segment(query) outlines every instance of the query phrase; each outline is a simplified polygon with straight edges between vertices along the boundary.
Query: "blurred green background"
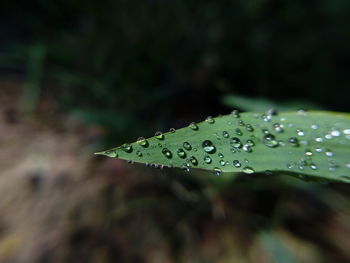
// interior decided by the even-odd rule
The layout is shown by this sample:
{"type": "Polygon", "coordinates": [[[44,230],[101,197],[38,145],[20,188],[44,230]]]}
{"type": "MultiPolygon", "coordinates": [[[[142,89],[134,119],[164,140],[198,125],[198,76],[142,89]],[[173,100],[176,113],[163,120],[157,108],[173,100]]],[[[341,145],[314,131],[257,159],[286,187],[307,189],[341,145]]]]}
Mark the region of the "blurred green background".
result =
{"type": "Polygon", "coordinates": [[[233,176],[215,177],[211,174],[196,172],[185,174],[180,170],[157,170],[116,160],[93,157],[92,152],[151,135],[156,131],[182,127],[193,121],[199,121],[210,115],[227,114],[234,108],[242,110],[266,110],[272,106],[282,110],[304,108],[350,112],[350,80],[349,76],[350,46],[350,2],[345,0],[300,0],[200,1],[188,0],[34,1],[0,3],[0,109],[2,113],[0,132],[0,166],[2,170],[0,181],[0,262],[267,262],[350,262],[350,189],[347,185],[307,183],[281,175],[233,176]]]}

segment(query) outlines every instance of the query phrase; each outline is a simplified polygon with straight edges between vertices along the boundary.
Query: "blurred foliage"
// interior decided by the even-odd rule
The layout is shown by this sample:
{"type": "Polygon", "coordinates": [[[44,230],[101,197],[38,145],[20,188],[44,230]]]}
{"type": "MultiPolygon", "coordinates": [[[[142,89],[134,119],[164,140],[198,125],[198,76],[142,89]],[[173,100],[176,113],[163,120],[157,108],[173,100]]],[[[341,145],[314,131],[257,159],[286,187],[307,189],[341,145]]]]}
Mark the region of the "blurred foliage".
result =
{"type": "Polygon", "coordinates": [[[220,104],[220,95],[231,94],[266,97],[276,101],[285,101],[302,99],[312,101],[332,110],[349,111],[348,101],[350,80],[345,66],[350,56],[349,1],[341,0],[325,1],[306,1],[298,0],[278,1],[266,0],[244,1],[147,0],[92,1],[58,1],[50,2],[37,0],[23,3],[7,2],[2,10],[0,31],[4,38],[0,47],[1,66],[3,70],[30,74],[36,70],[42,70],[42,86],[44,90],[56,93],[65,110],[73,111],[88,122],[101,124],[108,129],[115,143],[134,138],[140,134],[149,134],[155,127],[159,129],[171,126],[181,126],[190,119],[199,121],[204,115],[224,113],[229,110],[220,104]],[[38,46],[45,49],[43,65],[27,62],[32,59],[30,52],[38,46]]]}

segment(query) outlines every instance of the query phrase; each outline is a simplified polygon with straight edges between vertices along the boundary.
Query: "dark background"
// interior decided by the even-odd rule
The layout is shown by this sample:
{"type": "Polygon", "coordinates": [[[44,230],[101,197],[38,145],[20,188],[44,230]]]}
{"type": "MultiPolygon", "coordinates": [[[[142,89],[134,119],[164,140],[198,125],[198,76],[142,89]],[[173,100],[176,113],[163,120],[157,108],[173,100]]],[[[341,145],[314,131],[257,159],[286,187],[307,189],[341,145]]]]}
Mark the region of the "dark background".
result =
{"type": "Polygon", "coordinates": [[[281,175],[274,177],[258,175],[248,179],[242,175],[235,180],[215,178],[206,172],[184,175],[181,170],[160,171],[92,156],[94,151],[132,141],[141,136],[152,136],[155,131],[181,127],[210,115],[227,114],[234,108],[249,110],[248,106],[229,104],[224,98],[246,96],[253,100],[264,98],[281,105],[297,101],[295,107],[349,112],[350,79],[348,75],[350,56],[350,2],[345,0],[303,1],[299,0],[203,1],[177,0],[67,1],[13,1],[0,4],[0,91],[2,118],[0,164],[3,170],[0,188],[8,189],[7,185],[17,185],[14,189],[2,192],[6,201],[1,207],[4,218],[0,255],[1,262],[349,262],[350,258],[349,187],[341,184],[324,185],[304,182],[281,175]],[[30,224],[23,224],[23,218],[30,218],[30,224]],[[9,206],[25,212],[12,211],[9,206]]]}

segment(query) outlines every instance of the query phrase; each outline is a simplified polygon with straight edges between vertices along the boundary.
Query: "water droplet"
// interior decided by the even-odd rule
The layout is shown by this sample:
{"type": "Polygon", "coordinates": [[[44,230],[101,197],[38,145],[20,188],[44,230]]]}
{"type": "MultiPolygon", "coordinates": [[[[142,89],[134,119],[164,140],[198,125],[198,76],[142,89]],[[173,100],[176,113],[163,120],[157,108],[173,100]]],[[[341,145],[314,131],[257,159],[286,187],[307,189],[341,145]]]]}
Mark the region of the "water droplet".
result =
{"type": "Polygon", "coordinates": [[[318,147],[316,147],[315,150],[317,152],[322,152],[324,150],[322,148],[318,147]]]}
{"type": "Polygon", "coordinates": [[[141,151],[137,151],[136,153],[138,157],[142,157],[143,155],[141,151]]]}
{"type": "Polygon", "coordinates": [[[212,161],[212,160],[207,154],[206,157],[205,155],[203,159],[206,164],[210,164],[212,161]]]}
{"type": "Polygon", "coordinates": [[[316,140],[314,141],[319,142],[323,142],[323,138],[319,137],[318,137],[314,139],[316,140]]]}
{"type": "Polygon", "coordinates": [[[223,133],[222,134],[224,138],[229,138],[229,133],[227,131],[223,131],[223,133]]]}
{"type": "Polygon", "coordinates": [[[273,108],[272,108],[268,110],[267,113],[268,115],[272,116],[276,116],[278,113],[277,109],[273,108]]]}
{"type": "Polygon", "coordinates": [[[264,114],[261,116],[264,122],[270,122],[272,117],[271,115],[264,114]]]}
{"type": "Polygon", "coordinates": [[[109,157],[113,158],[117,158],[118,156],[117,152],[113,150],[108,150],[110,151],[106,151],[103,153],[109,157]]]}
{"type": "Polygon", "coordinates": [[[264,145],[265,145],[271,148],[277,147],[279,144],[277,140],[276,140],[274,135],[270,134],[266,134],[263,138],[263,141],[264,145]]]}
{"type": "Polygon", "coordinates": [[[250,132],[253,132],[254,130],[253,126],[251,124],[247,124],[246,126],[246,130],[250,132]]]}
{"type": "Polygon", "coordinates": [[[230,145],[235,148],[241,148],[242,146],[242,144],[239,138],[235,137],[233,137],[230,142],[230,145]]]}
{"type": "Polygon", "coordinates": [[[215,119],[211,116],[209,116],[204,120],[208,123],[211,124],[215,123],[215,119]]]}
{"type": "Polygon", "coordinates": [[[121,148],[124,152],[131,153],[133,150],[132,146],[128,144],[123,144],[121,147],[121,148]]]}
{"type": "Polygon", "coordinates": [[[312,170],[316,170],[319,168],[313,163],[312,164],[311,162],[310,167],[312,170]]]}
{"type": "Polygon", "coordinates": [[[181,148],[180,147],[177,151],[177,155],[181,158],[186,158],[186,152],[181,148]]]}
{"type": "Polygon", "coordinates": [[[190,165],[186,163],[185,162],[182,166],[183,169],[187,174],[190,170],[190,165]]]}
{"type": "Polygon", "coordinates": [[[236,168],[240,168],[241,167],[241,163],[237,160],[235,160],[234,159],[233,164],[236,168]]]}
{"type": "Polygon", "coordinates": [[[311,128],[315,130],[319,128],[318,125],[314,124],[310,126],[312,127],[311,128]]]}
{"type": "Polygon", "coordinates": [[[250,146],[251,147],[255,146],[255,144],[253,140],[249,139],[246,141],[246,145],[250,146]]]}
{"type": "Polygon", "coordinates": [[[306,134],[302,131],[304,130],[298,129],[297,128],[296,132],[298,136],[303,136],[306,134]]]}
{"type": "Polygon", "coordinates": [[[145,148],[147,148],[149,145],[148,141],[143,137],[141,137],[137,139],[137,143],[141,146],[145,148]]]}
{"type": "Polygon", "coordinates": [[[274,123],[273,126],[273,128],[276,132],[281,133],[284,131],[283,127],[284,126],[278,123],[274,123]]]}
{"type": "Polygon", "coordinates": [[[197,129],[198,131],[198,125],[194,122],[193,122],[189,124],[189,128],[191,128],[191,129],[196,131],[197,129]]]}
{"type": "Polygon", "coordinates": [[[269,130],[264,128],[261,130],[263,134],[270,134],[269,130]]]}
{"type": "Polygon", "coordinates": [[[306,149],[305,151],[305,155],[308,156],[312,156],[313,154],[311,150],[312,149],[306,149]]]}
{"type": "Polygon", "coordinates": [[[330,149],[326,149],[325,152],[326,156],[331,157],[335,156],[334,155],[334,154],[330,149]]]}
{"type": "Polygon", "coordinates": [[[238,124],[240,125],[238,126],[245,126],[245,124],[243,120],[239,120],[238,124]]]}
{"type": "Polygon", "coordinates": [[[288,169],[292,169],[293,168],[293,164],[289,163],[288,162],[287,167],[288,169]]]}
{"type": "Polygon", "coordinates": [[[218,157],[223,158],[224,158],[224,156],[221,152],[220,154],[219,152],[218,157]]]}
{"type": "Polygon", "coordinates": [[[299,141],[296,137],[292,137],[288,139],[288,141],[292,146],[297,147],[299,146],[299,141]]]}
{"type": "Polygon", "coordinates": [[[336,130],[332,130],[334,131],[331,131],[331,135],[335,137],[337,137],[341,135],[340,131],[336,130]]]}
{"type": "Polygon", "coordinates": [[[350,168],[350,163],[347,163],[346,166],[348,168],[350,168]]]}
{"type": "Polygon", "coordinates": [[[174,128],[170,128],[169,131],[171,133],[175,133],[176,129],[174,128]]]}
{"type": "Polygon", "coordinates": [[[231,114],[234,118],[239,118],[240,116],[239,111],[237,110],[233,110],[231,114]]]}
{"type": "Polygon", "coordinates": [[[243,149],[244,151],[249,153],[252,152],[252,147],[246,144],[244,146],[243,144],[243,149]]]}
{"type": "Polygon", "coordinates": [[[155,137],[160,140],[163,140],[164,138],[164,134],[160,131],[158,131],[155,133],[155,137]]]}
{"type": "Polygon", "coordinates": [[[350,135],[350,129],[344,129],[343,131],[344,135],[350,135]]]}
{"type": "Polygon", "coordinates": [[[193,156],[192,157],[191,156],[189,160],[193,165],[197,166],[198,164],[198,160],[193,156]]]}
{"type": "Polygon", "coordinates": [[[165,157],[170,158],[168,159],[172,158],[172,153],[170,152],[171,151],[166,148],[163,148],[162,150],[162,154],[163,153],[165,157]]]}
{"type": "Polygon", "coordinates": [[[255,172],[253,168],[249,166],[245,166],[242,171],[247,174],[251,174],[255,172]]]}
{"type": "Polygon", "coordinates": [[[190,151],[192,148],[191,144],[188,142],[184,142],[183,145],[184,149],[188,151],[190,151]]]}
{"type": "Polygon", "coordinates": [[[327,139],[332,139],[334,137],[330,134],[326,134],[325,137],[327,139]]]}
{"type": "Polygon", "coordinates": [[[135,162],[132,160],[128,160],[127,163],[132,164],[135,162]]]}
{"type": "Polygon", "coordinates": [[[243,135],[242,131],[238,128],[235,129],[235,134],[239,136],[242,136],[243,135]]]}
{"type": "Polygon", "coordinates": [[[209,140],[205,140],[204,142],[203,140],[202,146],[205,152],[212,154],[216,152],[216,148],[213,143],[209,140]]]}
{"type": "Polygon", "coordinates": [[[226,164],[227,163],[223,160],[220,160],[219,162],[221,166],[225,166],[226,164]]]}
{"type": "Polygon", "coordinates": [[[220,168],[216,167],[213,169],[213,171],[214,175],[219,176],[221,175],[222,171],[220,168]]]}

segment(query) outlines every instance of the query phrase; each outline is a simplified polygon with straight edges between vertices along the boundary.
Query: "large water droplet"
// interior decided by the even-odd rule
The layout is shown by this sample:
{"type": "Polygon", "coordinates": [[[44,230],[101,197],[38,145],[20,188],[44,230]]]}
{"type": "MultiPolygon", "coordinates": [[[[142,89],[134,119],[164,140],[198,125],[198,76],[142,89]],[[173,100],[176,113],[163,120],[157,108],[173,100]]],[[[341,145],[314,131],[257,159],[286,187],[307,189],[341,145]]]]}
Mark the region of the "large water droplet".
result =
{"type": "Polygon", "coordinates": [[[212,161],[212,160],[207,154],[206,157],[205,155],[203,159],[206,164],[210,164],[212,161]]]}
{"type": "Polygon", "coordinates": [[[292,146],[297,147],[299,146],[299,141],[296,137],[292,137],[288,139],[288,141],[292,146]]]}
{"type": "Polygon", "coordinates": [[[235,137],[233,137],[230,142],[230,145],[235,148],[241,148],[242,146],[242,144],[239,138],[235,137]]]}
{"type": "Polygon", "coordinates": [[[216,167],[213,169],[213,173],[217,176],[220,176],[222,172],[222,170],[220,168],[216,167]]]}
{"type": "Polygon", "coordinates": [[[131,153],[133,150],[132,146],[128,144],[123,144],[121,147],[121,148],[124,152],[131,153]]]}
{"type": "Polygon", "coordinates": [[[209,116],[204,120],[208,123],[211,124],[215,123],[215,119],[211,116],[209,116]]]}
{"type": "Polygon", "coordinates": [[[277,140],[276,140],[274,135],[270,134],[266,134],[263,138],[263,141],[264,145],[269,146],[267,147],[273,148],[277,147],[279,144],[277,140]]]}
{"type": "Polygon", "coordinates": [[[186,152],[181,148],[180,147],[177,151],[177,155],[181,158],[186,158],[186,152]]]}
{"type": "Polygon", "coordinates": [[[163,140],[164,138],[164,134],[160,131],[158,131],[155,133],[155,137],[160,140],[163,140]]]}
{"type": "Polygon", "coordinates": [[[171,151],[166,148],[163,148],[162,151],[163,155],[168,158],[170,158],[168,159],[172,158],[172,154],[171,151]]]}
{"type": "Polygon", "coordinates": [[[149,145],[148,141],[143,137],[141,137],[137,139],[137,143],[141,146],[145,148],[147,148],[149,145]]]}
{"type": "Polygon", "coordinates": [[[184,141],[183,146],[185,149],[185,150],[190,151],[192,148],[191,144],[189,142],[185,142],[184,141]]]}
{"type": "Polygon", "coordinates": [[[247,174],[251,174],[255,172],[255,170],[251,167],[249,166],[245,166],[242,170],[243,172],[247,174]]]}
{"type": "Polygon", "coordinates": [[[196,131],[197,129],[198,131],[198,125],[194,122],[193,122],[189,124],[189,128],[191,128],[191,129],[196,131]]]}
{"type": "Polygon", "coordinates": [[[204,142],[203,140],[202,146],[205,152],[212,154],[216,152],[216,148],[213,143],[209,140],[205,140],[204,142]]]}

